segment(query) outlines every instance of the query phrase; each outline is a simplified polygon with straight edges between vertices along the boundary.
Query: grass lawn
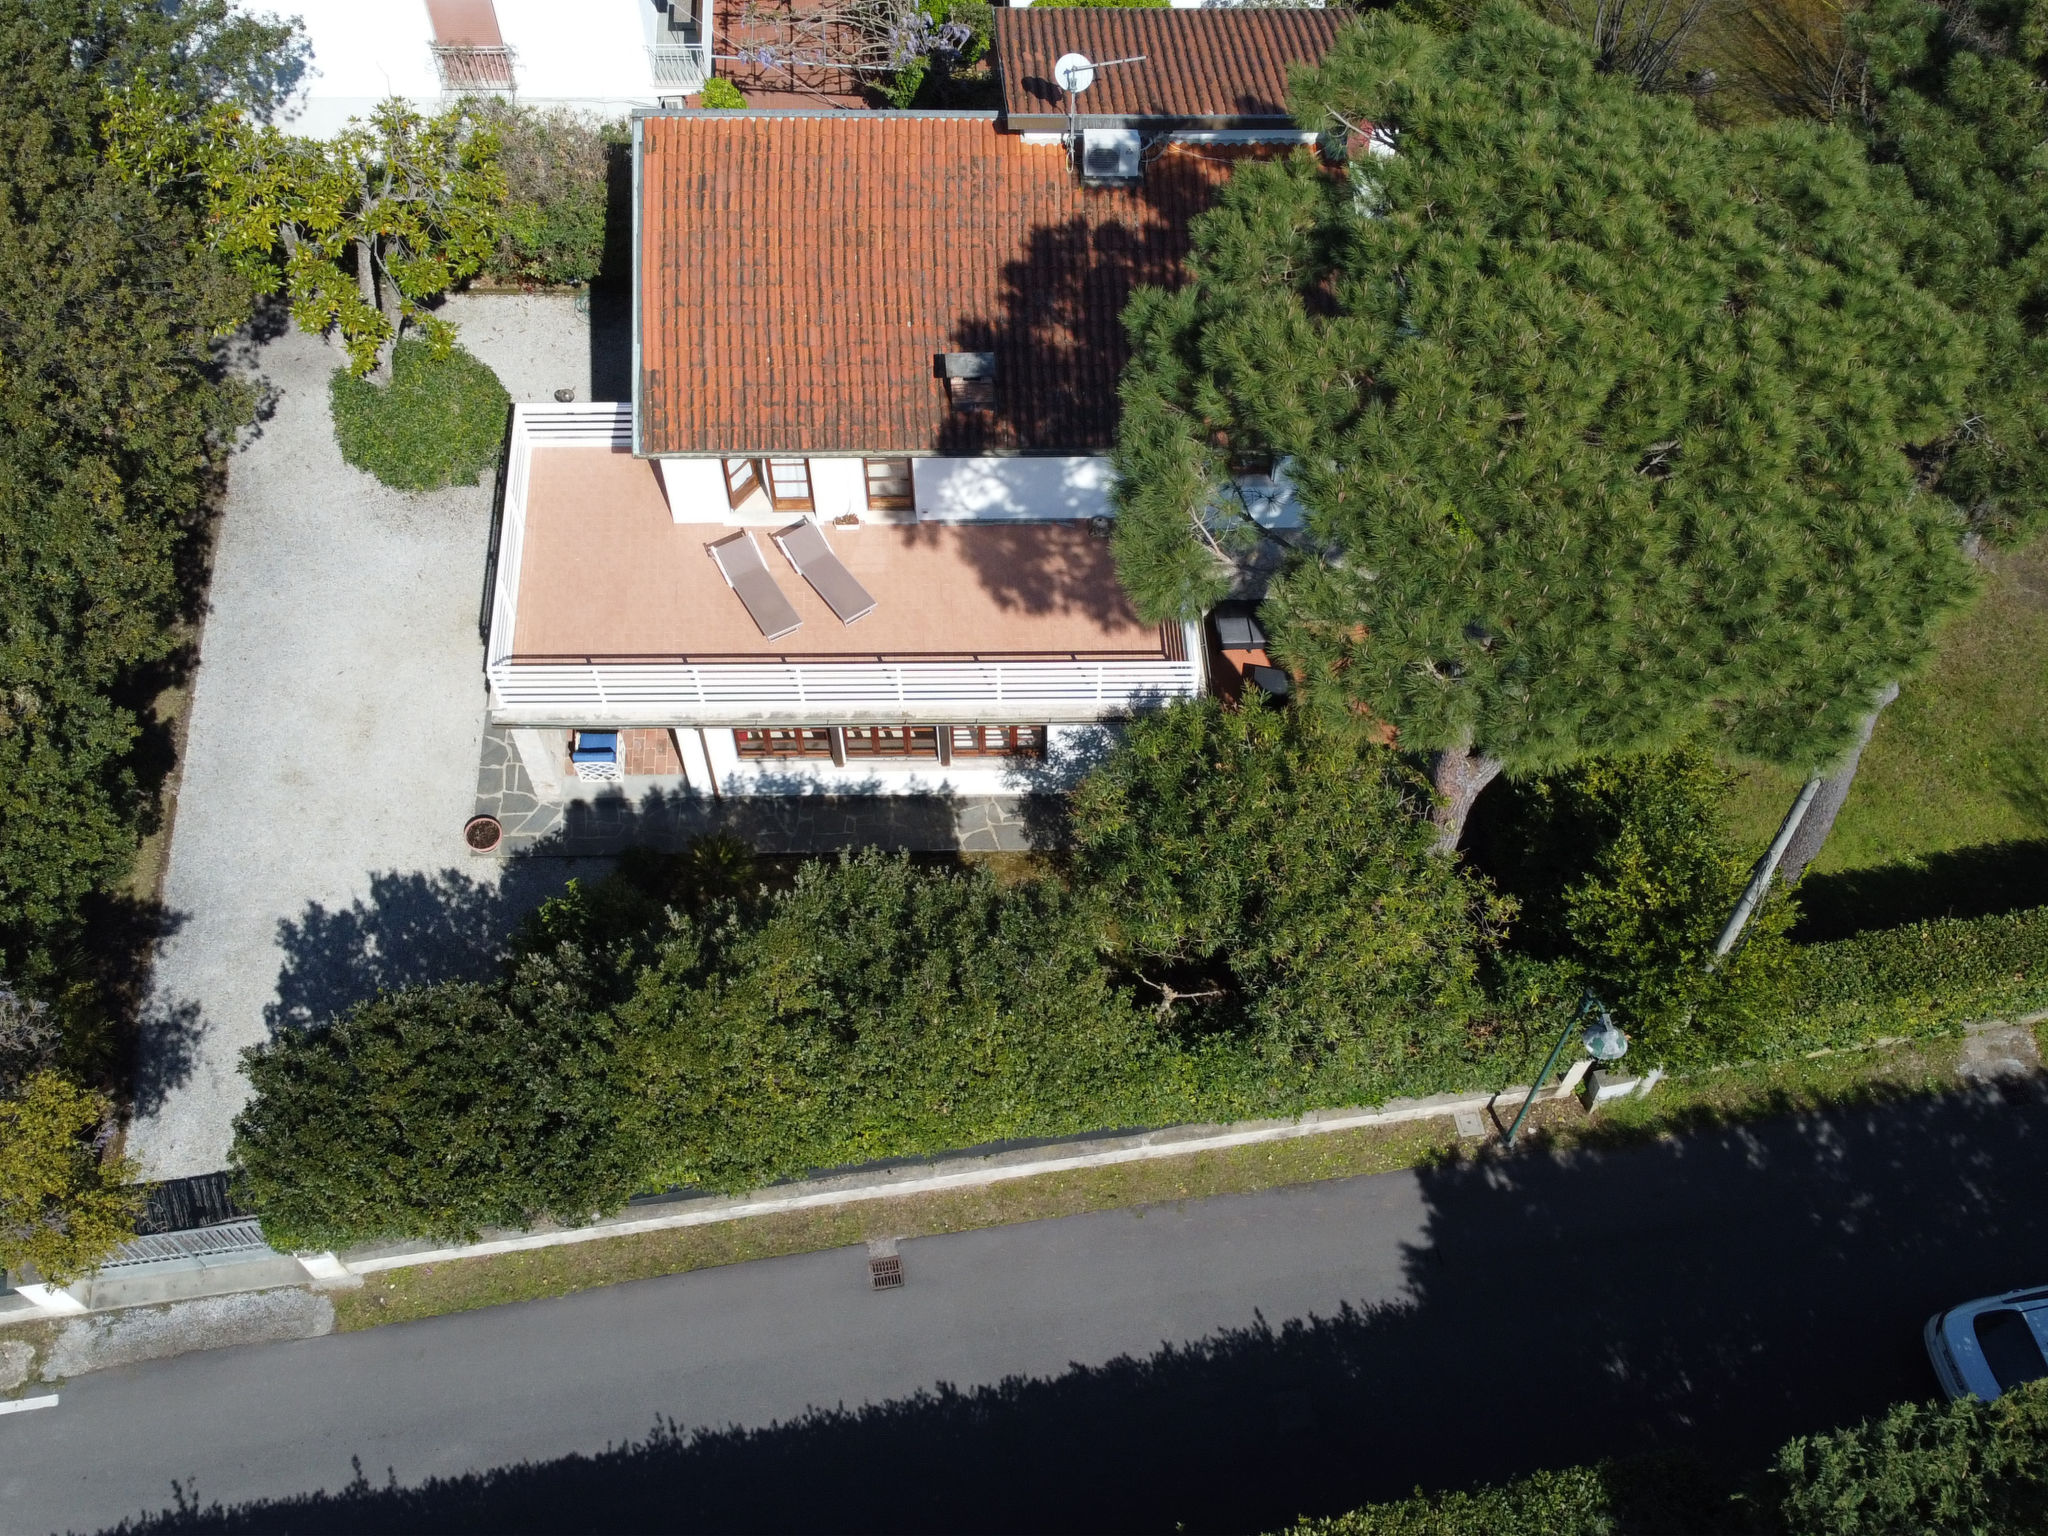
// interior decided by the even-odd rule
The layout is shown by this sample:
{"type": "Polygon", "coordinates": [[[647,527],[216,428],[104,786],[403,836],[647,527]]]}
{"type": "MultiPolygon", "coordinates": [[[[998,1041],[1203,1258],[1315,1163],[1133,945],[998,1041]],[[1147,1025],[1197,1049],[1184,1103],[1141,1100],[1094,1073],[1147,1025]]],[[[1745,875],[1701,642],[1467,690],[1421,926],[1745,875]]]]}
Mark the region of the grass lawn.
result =
{"type": "Polygon", "coordinates": [[[393,356],[393,382],[383,387],[338,369],[331,383],[331,402],[336,434],[345,461],[399,490],[421,491],[474,482],[495,464],[506,432],[510,402],[507,391],[488,367],[458,346],[439,358],[425,340],[401,340],[393,356]]]}
{"type": "MultiPolygon", "coordinates": [[[[1460,1142],[1448,1118],[1423,1121],[1017,1180],[980,1188],[902,1197],[371,1274],[361,1289],[334,1293],[339,1328],[347,1330],[571,1293],[583,1289],[769,1257],[849,1246],[873,1238],[927,1236],[1108,1209],[1152,1205],[1388,1171],[1478,1154],[1460,1142]]],[[[1650,1098],[1609,1107],[1591,1120],[1574,1100],[1539,1107],[1524,1132],[1524,1146],[1595,1141],[1612,1145],[1820,1107],[1881,1101],[1953,1088],[1960,1044],[1939,1041],[1922,1046],[1840,1053],[1772,1065],[1725,1069],[1665,1082],[1650,1098]]]]}
{"type": "MultiPolygon", "coordinates": [[[[1847,804],[1814,868],[1818,874],[1917,862],[1955,850],[2048,837],[2048,539],[2020,554],[1999,556],[1975,605],[1952,619],[1939,637],[1938,653],[1927,669],[1904,684],[1899,698],[1882,716],[1847,804]]],[[[1734,806],[1739,830],[1760,849],[1768,842],[1799,786],[1792,775],[1751,767],[1745,773],[1734,806]]]]}

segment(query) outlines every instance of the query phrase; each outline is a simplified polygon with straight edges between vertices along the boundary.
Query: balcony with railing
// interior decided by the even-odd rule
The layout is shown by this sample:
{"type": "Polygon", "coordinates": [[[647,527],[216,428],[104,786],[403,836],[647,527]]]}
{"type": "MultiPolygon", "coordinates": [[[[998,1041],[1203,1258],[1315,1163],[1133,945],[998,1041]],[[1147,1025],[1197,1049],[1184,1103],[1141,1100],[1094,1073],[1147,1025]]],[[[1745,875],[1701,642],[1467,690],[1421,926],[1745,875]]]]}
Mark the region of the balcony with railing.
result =
{"type": "Polygon", "coordinates": [[[515,91],[515,48],[502,44],[435,43],[430,45],[443,91],[449,95],[484,93],[511,93],[515,91]]]}
{"type": "Polygon", "coordinates": [[[646,46],[652,84],[662,93],[693,94],[700,92],[712,74],[709,44],[702,42],[666,41],[646,46]]]}
{"type": "Polygon", "coordinates": [[[1093,721],[1199,695],[1207,685],[1198,626],[1142,624],[1121,593],[1107,544],[1082,523],[870,525],[829,530],[837,554],[877,604],[871,615],[845,626],[763,537],[777,583],[804,620],[788,637],[764,637],[705,549],[733,532],[691,506],[672,506],[649,462],[630,456],[630,407],[521,405],[515,409],[487,607],[487,670],[493,718],[506,724],[745,725],[791,721],[1093,721]]]}

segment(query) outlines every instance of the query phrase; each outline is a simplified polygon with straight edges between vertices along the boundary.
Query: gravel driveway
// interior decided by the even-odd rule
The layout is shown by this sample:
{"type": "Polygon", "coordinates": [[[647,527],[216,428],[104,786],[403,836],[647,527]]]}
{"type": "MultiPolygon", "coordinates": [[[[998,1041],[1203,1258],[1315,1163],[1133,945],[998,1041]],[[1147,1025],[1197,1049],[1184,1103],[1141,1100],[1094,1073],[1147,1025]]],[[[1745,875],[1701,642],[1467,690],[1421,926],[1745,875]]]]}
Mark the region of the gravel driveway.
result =
{"type": "MultiPolygon", "coordinates": [[[[484,969],[515,918],[575,870],[561,861],[504,865],[468,856],[459,834],[473,801],[485,705],[477,617],[490,512],[489,484],[415,496],[390,490],[340,460],[326,400],[339,353],[294,329],[260,349],[259,368],[276,392],[275,409],[232,458],[163,896],[169,916],[153,979],[129,1147],[154,1178],[197,1174],[225,1166],[233,1116],[247,1096],[238,1055],[281,1023],[323,1016],[386,985],[484,969]]],[[[519,399],[545,399],[562,386],[590,399],[590,329],[565,297],[455,299],[444,312],[519,399]]]]}

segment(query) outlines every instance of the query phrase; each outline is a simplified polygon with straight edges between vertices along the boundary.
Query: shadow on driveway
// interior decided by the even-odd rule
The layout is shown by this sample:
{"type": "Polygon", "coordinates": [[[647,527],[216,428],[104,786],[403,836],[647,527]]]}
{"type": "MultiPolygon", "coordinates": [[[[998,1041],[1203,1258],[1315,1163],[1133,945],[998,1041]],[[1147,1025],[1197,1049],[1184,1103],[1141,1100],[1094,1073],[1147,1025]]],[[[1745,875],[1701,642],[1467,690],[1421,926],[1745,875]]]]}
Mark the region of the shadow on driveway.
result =
{"type": "Polygon", "coordinates": [[[1734,1127],[1704,1126],[1678,1139],[1447,1163],[1418,1173],[1429,1213],[1425,1238],[1406,1252],[1411,1301],[1271,1325],[1262,1320],[1148,1356],[961,1390],[943,1382],[907,1398],[756,1428],[660,1428],[638,1445],[398,1489],[362,1480],[334,1495],[160,1514],[145,1531],[866,1530],[1258,1530],[1426,1487],[1456,1486],[1611,1455],[1680,1450],[1736,1468],[1758,1468],[1787,1436],[1844,1424],[1934,1389],[1917,1338],[1922,1319],[1945,1304],[2048,1277],[2048,1098],[2033,1084],[1734,1127]]]}

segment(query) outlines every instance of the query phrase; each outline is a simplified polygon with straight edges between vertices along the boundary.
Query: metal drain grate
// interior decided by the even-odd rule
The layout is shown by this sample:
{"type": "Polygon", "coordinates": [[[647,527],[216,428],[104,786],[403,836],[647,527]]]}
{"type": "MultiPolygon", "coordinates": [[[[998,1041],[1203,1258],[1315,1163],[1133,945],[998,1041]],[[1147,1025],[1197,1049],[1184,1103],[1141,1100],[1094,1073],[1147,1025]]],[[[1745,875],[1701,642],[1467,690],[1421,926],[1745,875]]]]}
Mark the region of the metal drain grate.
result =
{"type": "Polygon", "coordinates": [[[874,1292],[902,1288],[905,1280],[897,1238],[882,1238],[869,1241],[867,1245],[870,1286],[874,1292]]]}

